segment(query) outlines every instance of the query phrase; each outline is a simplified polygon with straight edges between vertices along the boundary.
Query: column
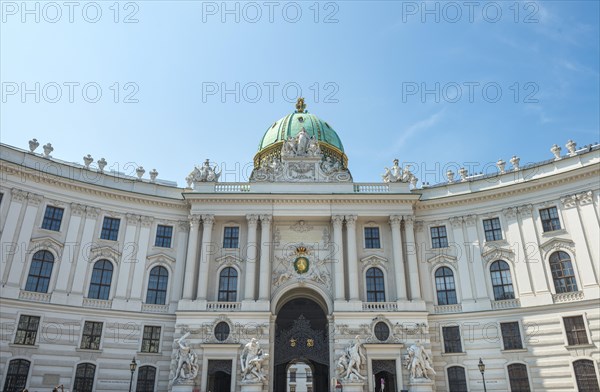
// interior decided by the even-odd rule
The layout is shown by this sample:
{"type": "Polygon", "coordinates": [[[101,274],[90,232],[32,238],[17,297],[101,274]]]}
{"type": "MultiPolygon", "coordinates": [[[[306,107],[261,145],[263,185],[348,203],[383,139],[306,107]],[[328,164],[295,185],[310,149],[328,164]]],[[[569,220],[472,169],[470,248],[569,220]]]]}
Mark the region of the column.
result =
{"type": "Polygon", "coordinates": [[[85,263],[77,262],[75,265],[75,269],[70,286],[67,290],[74,294],[83,294],[84,297],[87,297],[87,292],[84,286],[87,276],[91,276],[91,271],[93,267],[91,263],[90,256],[91,246],[97,246],[94,237],[95,228],[97,224],[97,220],[101,211],[100,209],[90,206],[86,206],[86,217],[81,238],[81,243],[83,245],[79,247],[79,255],[77,260],[85,260],[85,263]],[[86,245],[90,243],[90,247],[86,245]]]}
{"type": "Polygon", "coordinates": [[[188,217],[189,221],[189,236],[185,266],[184,288],[183,293],[183,299],[192,300],[196,273],[197,253],[199,234],[199,227],[201,218],[200,215],[193,215],[193,214],[188,217]]]}
{"type": "Polygon", "coordinates": [[[335,277],[334,275],[335,287],[335,300],[344,300],[345,296],[344,281],[345,281],[344,270],[344,266],[342,234],[342,226],[344,217],[340,215],[332,215],[333,232],[332,255],[332,261],[334,264],[334,269],[335,277]]]}
{"type": "Polygon", "coordinates": [[[116,285],[115,298],[125,299],[127,296],[128,283],[132,276],[131,271],[136,251],[136,244],[135,237],[140,219],[139,215],[127,213],[125,218],[126,223],[124,240],[118,275],[116,281],[116,285]]]}
{"type": "Polygon", "coordinates": [[[257,246],[256,242],[257,234],[257,226],[258,216],[256,215],[250,214],[246,215],[248,232],[247,236],[246,257],[245,280],[245,287],[244,300],[254,300],[255,288],[256,262],[257,246]]]}
{"type": "Polygon", "coordinates": [[[469,252],[471,252],[472,264],[472,268],[471,272],[473,276],[472,280],[475,286],[475,297],[481,301],[482,299],[489,301],[489,296],[486,287],[487,278],[488,274],[484,272],[483,266],[483,262],[481,258],[481,248],[476,226],[477,219],[475,215],[470,215],[463,218],[467,229],[467,239],[469,246],[469,252]],[[482,279],[481,277],[486,277],[486,279],[482,279]]]}
{"type": "Polygon", "coordinates": [[[145,302],[146,298],[146,293],[142,292],[145,281],[149,278],[146,274],[146,267],[147,255],[150,242],[152,240],[150,232],[154,222],[154,218],[150,216],[141,216],[140,223],[141,223],[141,227],[138,233],[138,237],[136,241],[137,245],[135,256],[136,264],[134,264],[130,273],[133,277],[133,279],[130,283],[130,287],[128,290],[128,298],[145,302]]]}
{"type": "Polygon", "coordinates": [[[212,237],[212,230],[214,222],[214,215],[210,214],[202,215],[203,229],[202,235],[201,252],[199,272],[198,277],[197,300],[206,300],[207,296],[208,280],[209,261],[212,249],[211,239],[212,237]]]}
{"type": "MultiPolygon", "coordinates": [[[[531,256],[525,250],[524,256],[529,267],[531,276],[533,280],[533,288],[536,295],[543,293],[550,294],[549,288],[547,283],[545,271],[543,265],[544,262],[538,253],[531,256]]],[[[523,244],[534,244],[537,246],[538,242],[535,225],[532,215],[532,205],[525,205],[518,207],[518,213],[521,218],[521,234],[523,237],[523,244]]]]}
{"type": "Polygon", "coordinates": [[[411,300],[421,300],[420,286],[418,268],[417,256],[416,252],[417,248],[414,235],[413,218],[412,216],[404,217],[406,238],[407,244],[412,245],[412,250],[407,252],[410,289],[411,300]]]}
{"type": "MultiPolygon", "coordinates": [[[[188,233],[190,230],[190,225],[188,221],[178,221],[177,226],[178,230],[177,239],[174,246],[177,252],[176,255],[175,270],[171,281],[172,285],[170,301],[177,301],[182,298],[185,278],[186,262],[185,264],[187,244],[189,236],[188,233]]],[[[198,229],[196,227],[196,244],[197,246],[198,229]]],[[[195,275],[193,272],[188,276],[193,279],[195,275]]],[[[190,292],[193,295],[193,284],[190,292]]]]}
{"type": "Polygon", "coordinates": [[[592,265],[595,269],[597,278],[600,278],[600,250],[597,243],[597,239],[600,238],[600,227],[599,227],[596,213],[593,202],[593,191],[587,191],[577,195],[579,206],[579,213],[584,230],[583,230],[586,235],[588,248],[591,253],[592,265]]]}
{"type": "Polygon", "coordinates": [[[270,296],[271,280],[270,261],[271,239],[271,225],[272,215],[260,215],[261,229],[261,244],[260,261],[259,284],[259,300],[269,300],[270,296]]]}
{"type": "Polygon", "coordinates": [[[530,274],[528,269],[526,260],[519,255],[523,254],[526,255],[527,251],[526,247],[524,247],[520,237],[519,228],[517,217],[517,210],[514,206],[501,210],[507,223],[506,234],[506,238],[509,243],[509,248],[515,251],[514,270],[513,280],[517,282],[519,294],[519,296],[525,296],[533,294],[530,278],[530,274]]]}
{"type": "Polygon", "coordinates": [[[357,248],[356,241],[356,225],[357,215],[346,215],[347,241],[348,253],[347,257],[348,263],[348,274],[349,296],[351,301],[359,301],[358,288],[359,288],[358,273],[357,248]]]}
{"type": "Polygon", "coordinates": [[[463,231],[463,217],[453,217],[449,219],[453,230],[453,235],[456,248],[458,249],[457,260],[458,277],[455,277],[455,283],[457,279],[460,284],[460,295],[459,302],[472,302],[474,297],[471,282],[469,268],[468,266],[469,262],[468,256],[465,250],[465,244],[466,242],[463,231]]]}
{"type": "Polygon", "coordinates": [[[561,198],[562,209],[565,221],[569,223],[569,231],[578,251],[573,264],[579,271],[581,282],[578,286],[579,290],[583,290],[585,287],[598,285],[591,259],[590,249],[598,244],[598,238],[595,238],[595,244],[588,242],[583,228],[581,218],[577,206],[577,195],[567,197],[561,198]]]}
{"type": "MultiPolygon", "coordinates": [[[[20,226],[20,218],[23,216],[22,211],[26,206],[26,202],[27,192],[16,189],[11,189],[11,199],[9,202],[5,194],[4,199],[4,203],[10,202],[8,214],[5,221],[0,239],[0,241],[2,248],[0,255],[0,269],[2,278],[0,283],[3,285],[7,283],[8,277],[14,256],[19,251],[18,246],[18,240],[19,230],[16,229],[20,226]],[[14,230],[6,230],[6,228],[14,228],[14,230]]],[[[18,288],[18,283],[14,286],[18,288]]]]}
{"type": "Polygon", "coordinates": [[[83,216],[85,213],[85,206],[75,203],[71,203],[69,222],[65,242],[65,251],[63,251],[62,258],[60,262],[56,281],[55,292],[66,292],[68,285],[71,266],[77,261],[75,249],[77,249],[76,244],[81,222],[83,221],[83,216]]]}
{"type": "Polygon", "coordinates": [[[398,215],[391,215],[389,222],[392,232],[392,239],[393,261],[396,285],[396,295],[398,301],[405,301],[407,298],[405,270],[402,247],[402,243],[401,224],[402,216],[398,215]]]}

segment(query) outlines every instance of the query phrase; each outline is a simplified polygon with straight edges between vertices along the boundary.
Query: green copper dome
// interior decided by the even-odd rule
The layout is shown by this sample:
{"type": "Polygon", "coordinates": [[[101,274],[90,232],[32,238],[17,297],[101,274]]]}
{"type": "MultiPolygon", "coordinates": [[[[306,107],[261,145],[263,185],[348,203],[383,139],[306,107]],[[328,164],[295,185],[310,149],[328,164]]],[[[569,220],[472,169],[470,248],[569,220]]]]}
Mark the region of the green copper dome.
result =
{"type": "Polygon", "coordinates": [[[262,138],[259,144],[257,153],[254,158],[254,166],[259,167],[262,163],[269,162],[274,158],[279,159],[282,147],[289,138],[295,138],[303,128],[309,136],[316,139],[324,159],[328,157],[340,162],[345,169],[347,166],[348,160],[345,154],[341,140],[337,134],[330,125],[313,114],[309,113],[305,110],[306,106],[303,98],[299,98],[296,104],[296,111],[282,118],[271,125],[262,138]]]}
{"type": "Polygon", "coordinates": [[[336,148],[341,152],[344,151],[342,143],[338,135],[328,123],[322,120],[315,115],[307,112],[298,112],[296,111],[275,122],[265,133],[258,146],[259,151],[264,149],[279,142],[285,141],[290,137],[295,137],[303,127],[310,136],[316,138],[321,146],[325,143],[336,148]]]}

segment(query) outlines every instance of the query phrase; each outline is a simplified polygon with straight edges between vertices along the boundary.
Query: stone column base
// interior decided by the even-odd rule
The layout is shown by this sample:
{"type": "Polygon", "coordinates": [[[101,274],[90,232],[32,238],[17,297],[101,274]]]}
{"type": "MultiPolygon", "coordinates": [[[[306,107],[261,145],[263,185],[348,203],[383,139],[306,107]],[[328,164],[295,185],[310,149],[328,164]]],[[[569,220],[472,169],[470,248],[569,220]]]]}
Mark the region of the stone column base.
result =
{"type": "Polygon", "coordinates": [[[365,383],[364,381],[356,382],[343,382],[342,380],[343,390],[345,392],[363,392],[364,390],[365,383]]]}
{"type": "Polygon", "coordinates": [[[172,392],[193,392],[194,388],[195,388],[193,384],[174,384],[172,388],[172,392]]]}
{"type": "Polygon", "coordinates": [[[422,378],[424,379],[416,379],[410,380],[409,385],[408,383],[409,388],[409,392],[433,392],[434,390],[434,383],[432,380],[426,379],[422,378]]]}
{"type": "Polygon", "coordinates": [[[263,388],[263,383],[242,383],[241,386],[241,392],[261,392],[263,388]]]}

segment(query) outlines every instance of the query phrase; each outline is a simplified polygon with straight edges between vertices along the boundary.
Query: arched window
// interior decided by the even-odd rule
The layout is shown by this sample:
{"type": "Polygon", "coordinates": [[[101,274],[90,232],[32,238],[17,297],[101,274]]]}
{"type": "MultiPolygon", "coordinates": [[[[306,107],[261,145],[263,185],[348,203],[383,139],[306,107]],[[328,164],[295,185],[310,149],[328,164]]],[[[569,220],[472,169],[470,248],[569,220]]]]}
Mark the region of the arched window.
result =
{"type": "Polygon", "coordinates": [[[77,365],[75,378],[72,390],[75,392],[93,392],[93,388],[95,373],[96,366],[90,363],[82,363],[77,365]]]}
{"type": "Polygon", "coordinates": [[[556,251],[550,257],[550,267],[555,288],[556,293],[561,293],[578,291],[577,285],[571,260],[568,254],[562,251],[556,251]]]}
{"type": "Polygon", "coordinates": [[[164,305],[166,302],[166,296],[168,280],[168,272],[166,268],[162,266],[155,266],[150,272],[146,301],[147,304],[155,304],[164,305]]]}
{"type": "Polygon", "coordinates": [[[93,269],[88,295],[88,298],[97,299],[108,300],[109,298],[113,269],[112,263],[105,259],[96,262],[93,269]]]}
{"type": "Polygon", "coordinates": [[[526,365],[517,363],[513,364],[507,366],[508,372],[511,392],[530,392],[530,387],[528,378],[527,369],[526,365]]]}
{"type": "Polygon", "coordinates": [[[449,390],[451,392],[468,392],[467,386],[465,372],[464,368],[460,366],[452,366],[447,369],[449,390]]]}
{"type": "Polygon", "coordinates": [[[582,360],[573,361],[573,365],[577,384],[578,390],[584,392],[599,392],[600,390],[593,361],[589,360],[582,359],[582,360]]]}
{"type": "Polygon", "coordinates": [[[455,282],[452,270],[447,267],[440,267],[435,273],[435,279],[437,295],[438,305],[444,305],[455,304],[457,303],[457,299],[455,287],[455,282]]]}
{"type": "Polygon", "coordinates": [[[491,264],[490,269],[494,295],[494,300],[502,300],[513,299],[515,298],[514,291],[512,283],[511,274],[509,265],[505,261],[497,260],[491,264]]]}
{"type": "Polygon", "coordinates": [[[137,382],[136,385],[136,392],[154,392],[155,381],[156,375],[156,368],[152,366],[141,366],[138,370],[137,382]]]}
{"type": "Polygon", "coordinates": [[[30,366],[30,362],[24,359],[15,359],[10,361],[6,375],[3,391],[6,392],[21,392],[26,386],[30,366]]]}
{"type": "Polygon", "coordinates": [[[225,302],[235,302],[237,299],[237,278],[238,274],[236,269],[231,267],[225,267],[220,273],[219,284],[218,301],[225,302]]]}
{"type": "Polygon", "coordinates": [[[381,269],[375,267],[371,267],[366,271],[367,302],[385,302],[385,290],[384,275],[381,269]]]}
{"type": "Polygon", "coordinates": [[[25,290],[30,291],[43,293],[47,293],[54,262],[54,257],[50,251],[42,250],[35,253],[33,256],[26,284],[25,290]]]}

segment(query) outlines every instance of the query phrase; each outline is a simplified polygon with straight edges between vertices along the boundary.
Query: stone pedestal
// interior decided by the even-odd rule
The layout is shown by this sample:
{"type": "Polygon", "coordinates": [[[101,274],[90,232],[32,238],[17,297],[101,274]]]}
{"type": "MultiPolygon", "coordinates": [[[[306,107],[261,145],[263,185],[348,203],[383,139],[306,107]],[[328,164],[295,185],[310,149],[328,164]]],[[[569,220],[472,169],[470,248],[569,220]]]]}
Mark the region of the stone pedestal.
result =
{"type": "Polygon", "coordinates": [[[420,378],[416,379],[411,379],[408,384],[409,388],[409,392],[433,392],[434,390],[434,381],[427,379],[423,378],[420,378]]]}
{"type": "Polygon", "coordinates": [[[172,392],[193,392],[194,388],[195,388],[194,384],[174,384],[172,388],[172,392]]]}
{"type": "Polygon", "coordinates": [[[364,391],[365,383],[364,381],[356,382],[351,382],[353,381],[347,382],[343,382],[342,380],[343,390],[345,392],[362,392],[364,391]]]}
{"type": "Polygon", "coordinates": [[[241,386],[241,392],[261,392],[263,388],[263,383],[242,383],[241,386]]]}

